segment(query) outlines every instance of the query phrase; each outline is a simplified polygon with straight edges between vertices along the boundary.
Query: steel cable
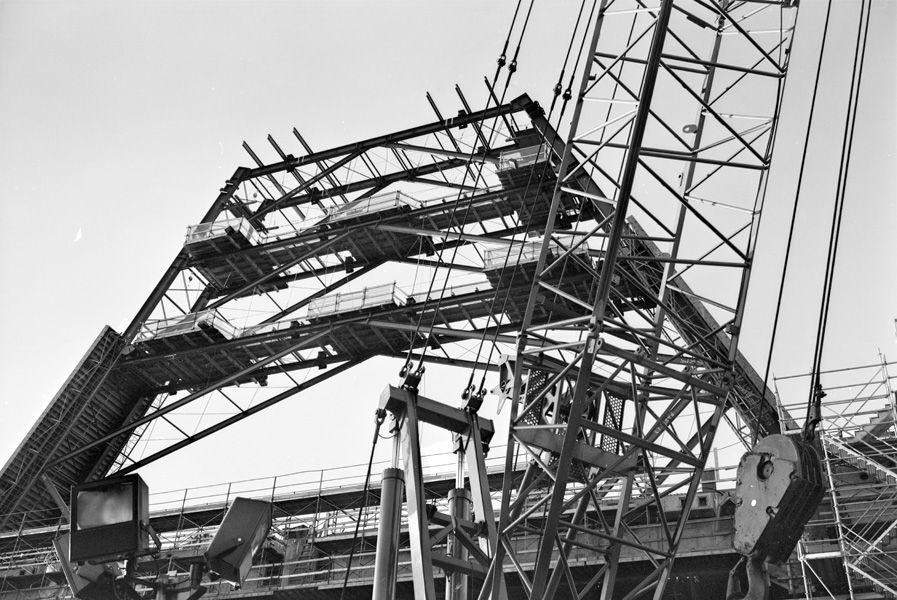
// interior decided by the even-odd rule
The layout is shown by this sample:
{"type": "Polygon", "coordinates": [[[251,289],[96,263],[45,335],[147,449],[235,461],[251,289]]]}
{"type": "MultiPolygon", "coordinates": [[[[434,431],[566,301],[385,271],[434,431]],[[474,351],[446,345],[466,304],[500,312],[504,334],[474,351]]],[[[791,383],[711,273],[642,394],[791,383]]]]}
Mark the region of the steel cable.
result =
{"type": "MultiPolygon", "coordinates": [[[[565,68],[569,60],[571,51],[575,41],[585,2],[584,0],[580,8],[575,25],[571,33],[571,38],[559,77],[559,82],[554,89],[554,96],[546,120],[551,122],[565,68]]],[[[520,261],[524,248],[521,242],[502,303],[501,314],[505,314],[512,294],[514,281],[520,269],[520,261]]],[[[473,384],[488,331],[485,327],[483,333],[465,393],[472,392],[475,388],[473,384]]],[[[544,142],[552,153],[557,137],[560,123],[571,95],[565,92],[563,96],[563,102],[554,127],[552,139],[544,142]]],[[[491,341],[490,350],[485,362],[486,366],[491,363],[500,330],[501,321],[497,319],[495,332],[491,341]]],[[[510,261],[513,245],[509,245],[499,272],[499,281],[503,280],[510,261]]],[[[576,61],[577,66],[589,31],[588,25],[594,13],[595,3],[594,1],[585,29],[576,61]]],[[[550,162],[546,161],[543,165],[536,184],[537,190],[541,188],[547,175],[550,162]]],[[[489,312],[490,316],[495,314],[494,308],[500,294],[500,289],[495,290],[489,312]]],[[[528,194],[533,182],[534,169],[530,172],[524,192],[524,200],[528,194]]],[[[484,368],[479,387],[480,395],[485,391],[485,379],[489,368],[484,368]]],[[[532,224],[533,214],[529,214],[525,227],[527,231],[532,224]]],[[[573,70],[567,92],[572,85],[576,70],[573,70]]]]}
{"type": "Polygon", "coordinates": [[[351,568],[351,564],[354,557],[361,523],[364,509],[366,508],[371,473],[374,460],[374,456],[381,426],[385,419],[385,411],[378,409],[375,413],[375,428],[369,460],[366,473],[362,495],[362,499],[357,518],[349,555],[346,566],[346,571],[339,600],[343,600],[349,577],[351,568]]]}
{"type": "Polygon", "coordinates": [[[831,16],[832,1],[828,0],[820,50],[816,70],[801,159],[796,187],[795,199],[789,226],[789,230],[784,257],[783,269],[780,281],[766,367],[761,394],[760,405],[757,418],[758,425],[754,430],[752,446],[756,445],[765,405],[763,401],[767,388],[775,345],[776,341],[784,294],[784,290],[789,266],[798,211],[802,193],[803,181],[809,150],[809,142],[815,115],[821,73],[831,16]]]}
{"type": "Polygon", "coordinates": [[[829,246],[817,332],[817,336],[808,402],[808,415],[804,430],[805,436],[812,440],[813,433],[810,428],[821,419],[821,399],[823,395],[820,380],[820,372],[833,286],[835,264],[839,245],[846,192],[847,179],[852,152],[861,80],[867,45],[871,11],[871,5],[864,0],[861,5],[857,34],[857,42],[854,56],[848,105],[841,151],[841,162],[838,175],[835,206],[833,211],[829,246]]]}
{"type": "MultiPolygon", "coordinates": [[[[448,264],[448,269],[440,296],[437,300],[427,332],[426,339],[431,337],[447,286],[453,263],[456,258],[461,242],[454,245],[451,260],[448,264]]],[[[404,365],[400,373],[401,378],[411,370],[412,356],[415,340],[419,336],[423,321],[424,311],[421,311],[414,331],[410,336],[409,347],[404,365]]],[[[472,194],[466,204],[459,230],[463,236],[463,230],[466,225],[470,210],[475,194],[472,194]]],[[[498,79],[501,69],[504,65],[505,56],[503,52],[498,61],[498,65],[493,80],[493,88],[498,79]]],[[[518,52],[522,42],[534,0],[532,0],[518,43],[518,52]]],[[[438,270],[438,266],[434,271],[426,297],[430,297],[435,286],[438,270]]],[[[474,190],[479,183],[483,173],[484,163],[480,163],[473,185],[474,190]]],[[[421,372],[426,354],[427,346],[423,346],[416,371],[421,372]]],[[[460,201],[463,191],[463,186],[467,180],[469,169],[464,173],[458,195],[460,201]]],[[[451,212],[449,221],[454,222],[460,203],[456,202],[451,212]]],[[[516,11],[505,44],[505,51],[511,35],[517,15],[516,11]]],[[[439,250],[437,263],[442,263],[442,255],[445,250],[444,244],[439,250]]],[[[471,161],[476,151],[477,146],[473,145],[467,163],[471,161]]],[[[501,99],[497,103],[498,107],[503,103],[507,90],[507,83],[501,99]]],[[[492,127],[490,131],[487,145],[493,138],[496,128],[492,127]]],[[[486,109],[488,109],[491,99],[491,94],[487,100],[486,109]]],[[[516,54],[515,56],[514,70],[516,70],[516,54]]],[[[485,116],[479,124],[485,123],[485,116]]],[[[518,12],[520,3],[518,2],[518,12]]]]}

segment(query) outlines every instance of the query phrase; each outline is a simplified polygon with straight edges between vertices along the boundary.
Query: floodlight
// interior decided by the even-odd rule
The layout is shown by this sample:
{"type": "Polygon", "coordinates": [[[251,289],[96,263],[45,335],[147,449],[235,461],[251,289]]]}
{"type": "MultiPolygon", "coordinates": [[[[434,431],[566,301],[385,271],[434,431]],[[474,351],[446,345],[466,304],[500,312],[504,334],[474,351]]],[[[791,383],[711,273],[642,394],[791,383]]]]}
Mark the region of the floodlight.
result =
{"type": "Polygon", "coordinates": [[[272,515],[272,505],[268,502],[237,497],[234,501],[204,555],[213,581],[219,577],[240,587],[251,569],[253,557],[261,547],[267,537],[271,525],[272,515]]]}
{"type": "Polygon", "coordinates": [[[88,561],[94,564],[119,560],[150,554],[155,551],[150,548],[148,525],[149,517],[148,487],[138,475],[128,475],[72,486],[71,504],[72,520],[69,557],[72,562],[77,563],[88,561]]]}

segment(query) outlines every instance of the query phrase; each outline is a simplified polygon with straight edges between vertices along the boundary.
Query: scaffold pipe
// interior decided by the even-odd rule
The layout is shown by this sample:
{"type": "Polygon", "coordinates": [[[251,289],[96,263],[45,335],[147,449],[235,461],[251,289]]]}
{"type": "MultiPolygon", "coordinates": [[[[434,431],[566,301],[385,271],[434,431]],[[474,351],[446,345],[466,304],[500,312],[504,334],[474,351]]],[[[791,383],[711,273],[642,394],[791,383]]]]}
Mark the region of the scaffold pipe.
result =
{"type": "MultiPolygon", "coordinates": [[[[448,500],[449,506],[453,519],[459,519],[470,520],[472,503],[471,494],[468,490],[461,488],[456,488],[449,491],[448,500]]],[[[468,575],[458,572],[454,572],[446,575],[446,591],[445,596],[446,600],[468,600],[468,575]]],[[[467,551],[459,541],[453,536],[449,536],[447,554],[453,558],[461,560],[467,560],[467,551]]]]}
{"type": "Polygon", "coordinates": [[[394,600],[395,596],[397,575],[399,535],[401,524],[401,514],[404,489],[404,473],[402,469],[394,468],[387,468],[383,471],[382,480],[380,510],[372,600],[394,600]]]}

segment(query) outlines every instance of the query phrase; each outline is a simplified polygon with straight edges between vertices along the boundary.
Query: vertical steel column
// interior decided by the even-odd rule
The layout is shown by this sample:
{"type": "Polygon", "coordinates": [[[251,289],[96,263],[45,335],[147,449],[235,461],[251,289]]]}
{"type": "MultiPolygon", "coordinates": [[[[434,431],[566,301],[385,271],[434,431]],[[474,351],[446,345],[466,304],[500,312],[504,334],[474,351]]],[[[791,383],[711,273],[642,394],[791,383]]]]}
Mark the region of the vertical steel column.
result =
{"type": "Polygon", "coordinates": [[[397,468],[387,468],[383,471],[382,480],[378,532],[372,600],[394,600],[397,576],[399,533],[400,534],[402,501],[404,490],[404,472],[397,468]]]}
{"type": "MultiPolygon", "coordinates": [[[[471,520],[471,495],[466,489],[458,487],[449,491],[448,496],[449,511],[453,520],[458,519],[471,520]]],[[[468,575],[458,572],[447,574],[445,596],[446,600],[468,600],[468,575]]],[[[459,541],[452,535],[448,539],[447,555],[458,560],[467,560],[467,551],[459,541]]]]}
{"type": "MultiPolygon", "coordinates": [[[[474,511],[478,520],[484,522],[485,528],[485,535],[480,537],[480,548],[488,555],[494,555],[498,546],[498,535],[489,487],[487,470],[485,464],[485,456],[480,431],[473,415],[468,415],[469,426],[469,441],[466,456],[471,497],[474,511]]],[[[496,598],[505,598],[504,593],[496,598]]]]}
{"type": "MultiPolygon", "coordinates": [[[[485,525],[485,535],[479,536],[479,544],[484,553],[493,557],[497,556],[502,547],[496,525],[496,516],[493,509],[492,500],[489,488],[488,473],[485,464],[485,453],[480,432],[475,415],[468,413],[468,420],[469,426],[468,431],[469,439],[466,457],[469,478],[470,496],[476,518],[485,525]]],[[[488,582],[484,588],[491,588],[493,593],[492,600],[507,600],[508,596],[500,560],[493,568],[493,573],[486,578],[488,582]]]]}
{"type": "MultiPolygon", "coordinates": [[[[616,543],[610,545],[606,558],[609,568],[604,580],[600,595],[600,600],[610,600],[614,592],[622,549],[622,544],[616,543]]],[[[613,530],[614,534],[619,535],[622,530],[624,515],[628,510],[634,479],[634,474],[630,473],[627,477],[624,486],[622,487],[615,514],[613,530]]]]}
{"type": "Polygon", "coordinates": [[[408,477],[406,491],[409,539],[411,554],[413,585],[416,600],[435,600],[436,596],[432,562],[429,532],[429,522],[426,512],[426,501],[423,483],[419,433],[419,423],[416,392],[412,392],[412,396],[407,404],[401,430],[401,440],[405,470],[408,477]]]}

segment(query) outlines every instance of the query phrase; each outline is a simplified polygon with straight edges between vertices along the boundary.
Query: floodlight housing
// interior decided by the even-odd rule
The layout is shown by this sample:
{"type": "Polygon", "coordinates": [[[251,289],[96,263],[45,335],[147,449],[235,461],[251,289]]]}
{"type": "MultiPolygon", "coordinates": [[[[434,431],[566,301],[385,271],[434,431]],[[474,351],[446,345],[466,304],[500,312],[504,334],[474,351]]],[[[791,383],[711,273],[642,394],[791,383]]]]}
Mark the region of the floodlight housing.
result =
{"type": "Polygon", "coordinates": [[[214,580],[218,578],[231,582],[237,586],[241,586],[252,566],[252,559],[265,542],[271,525],[272,515],[272,506],[269,502],[238,497],[230,507],[204,555],[210,572],[210,577],[214,580]]]}
{"type": "Polygon", "coordinates": [[[72,563],[89,562],[95,564],[126,559],[153,553],[148,530],[149,518],[148,488],[139,475],[128,475],[72,486],[71,509],[72,517],[69,558],[72,563]]]}

